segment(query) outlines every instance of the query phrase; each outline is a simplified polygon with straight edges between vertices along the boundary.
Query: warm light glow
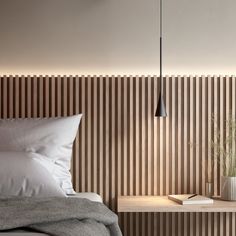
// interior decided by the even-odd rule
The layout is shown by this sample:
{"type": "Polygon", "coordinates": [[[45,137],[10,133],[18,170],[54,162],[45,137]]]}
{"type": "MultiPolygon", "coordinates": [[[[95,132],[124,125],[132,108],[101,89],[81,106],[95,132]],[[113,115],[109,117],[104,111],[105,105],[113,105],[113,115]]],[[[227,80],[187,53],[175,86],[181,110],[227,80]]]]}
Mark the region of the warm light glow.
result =
{"type": "MultiPolygon", "coordinates": [[[[124,68],[126,69],[115,68],[111,69],[107,68],[102,68],[80,69],[76,69],[63,68],[65,69],[59,67],[50,69],[46,68],[45,69],[29,68],[21,69],[23,68],[12,68],[0,68],[0,76],[7,75],[5,76],[14,75],[31,75],[29,76],[37,75],[35,76],[42,75],[55,75],[53,76],[62,75],[82,75],[86,76],[90,75],[91,76],[95,75],[100,76],[98,75],[109,76],[119,76],[117,75],[124,76],[124,75],[131,76],[137,76],[159,75],[159,68],[154,69],[142,68],[132,69],[131,67],[130,69],[124,68]]],[[[195,69],[193,68],[176,68],[165,68],[164,75],[175,76],[190,76],[188,75],[195,76],[224,76],[228,75],[229,76],[235,75],[235,70],[232,68],[202,68],[195,69]]]]}

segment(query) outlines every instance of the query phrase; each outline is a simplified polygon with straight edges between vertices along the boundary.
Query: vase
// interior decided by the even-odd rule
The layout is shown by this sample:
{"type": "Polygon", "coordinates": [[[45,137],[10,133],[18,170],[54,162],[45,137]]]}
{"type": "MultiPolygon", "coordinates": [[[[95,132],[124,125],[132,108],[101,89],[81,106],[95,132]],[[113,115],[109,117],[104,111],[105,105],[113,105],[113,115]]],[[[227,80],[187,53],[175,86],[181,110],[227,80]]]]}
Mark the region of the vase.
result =
{"type": "Polygon", "coordinates": [[[206,190],[205,188],[206,192],[206,196],[210,198],[213,197],[213,183],[209,182],[207,182],[206,185],[206,190]]]}
{"type": "Polygon", "coordinates": [[[235,201],[236,199],[236,177],[233,177],[221,176],[221,199],[229,201],[235,201]]]}

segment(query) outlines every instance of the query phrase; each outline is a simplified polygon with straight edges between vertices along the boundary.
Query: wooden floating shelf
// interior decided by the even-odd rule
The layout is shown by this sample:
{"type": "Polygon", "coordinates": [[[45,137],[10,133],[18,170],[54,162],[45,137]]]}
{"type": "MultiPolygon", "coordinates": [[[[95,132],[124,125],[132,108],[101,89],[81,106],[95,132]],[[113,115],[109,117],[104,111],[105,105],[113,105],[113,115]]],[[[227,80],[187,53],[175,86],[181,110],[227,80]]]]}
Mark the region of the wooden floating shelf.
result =
{"type": "Polygon", "coordinates": [[[118,196],[118,212],[236,212],[236,201],[225,201],[218,199],[220,198],[215,198],[213,204],[207,204],[185,205],[181,205],[173,201],[169,200],[167,196],[118,196]]]}

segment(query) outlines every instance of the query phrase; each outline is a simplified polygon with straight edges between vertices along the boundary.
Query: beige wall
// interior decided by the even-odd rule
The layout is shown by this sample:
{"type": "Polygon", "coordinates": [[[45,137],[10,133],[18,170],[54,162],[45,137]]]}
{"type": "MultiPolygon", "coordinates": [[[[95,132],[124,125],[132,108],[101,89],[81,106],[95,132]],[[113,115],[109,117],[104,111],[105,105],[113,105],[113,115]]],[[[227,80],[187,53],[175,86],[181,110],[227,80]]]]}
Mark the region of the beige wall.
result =
{"type": "MultiPolygon", "coordinates": [[[[0,74],[154,74],[159,72],[158,47],[158,33],[158,1],[152,0],[0,0],[0,74]]],[[[164,0],[164,37],[164,74],[233,74],[236,70],[236,29],[235,0],[164,0]]]]}

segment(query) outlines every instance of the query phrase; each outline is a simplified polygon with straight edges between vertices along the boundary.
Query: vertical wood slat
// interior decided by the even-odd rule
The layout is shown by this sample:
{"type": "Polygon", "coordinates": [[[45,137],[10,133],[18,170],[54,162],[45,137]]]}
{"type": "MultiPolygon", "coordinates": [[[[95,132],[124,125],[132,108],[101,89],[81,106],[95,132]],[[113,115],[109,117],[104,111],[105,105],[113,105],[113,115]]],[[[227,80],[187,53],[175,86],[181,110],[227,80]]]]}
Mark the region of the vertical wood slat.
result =
{"type": "Polygon", "coordinates": [[[207,79],[204,77],[201,78],[202,90],[202,97],[201,104],[202,108],[201,113],[202,115],[201,120],[202,128],[201,126],[202,134],[201,139],[199,142],[201,145],[202,152],[202,156],[200,156],[203,172],[201,176],[202,176],[201,192],[204,196],[205,192],[205,184],[207,181],[207,174],[206,167],[207,169],[206,163],[208,159],[207,158],[207,146],[208,144],[207,139],[206,135],[207,136],[206,132],[208,119],[207,118],[207,107],[206,105],[208,100],[207,97],[207,87],[206,89],[207,79]]]}
{"type": "MultiPolygon", "coordinates": [[[[166,119],[159,119],[154,117],[159,90],[157,77],[137,77],[69,76],[1,76],[0,81],[0,114],[1,118],[64,116],[83,113],[82,123],[73,149],[74,153],[72,165],[73,182],[77,191],[94,191],[102,195],[104,201],[112,210],[116,210],[116,200],[118,195],[161,194],[192,192],[205,194],[205,184],[208,179],[207,171],[211,172],[210,155],[214,153],[209,144],[209,140],[215,138],[214,131],[217,125],[223,135],[225,126],[224,121],[232,113],[234,118],[236,114],[236,77],[177,77],[173,76],[164,78],[164,94],[168,115],[166,119]],[[217,124],[212,124],[211,119],[212,113],[217,119],[217,124]],[[191,147],[190,143],[197,143],[191,147]]],[[[119,214],[123,232],[128,236],[149,235],[190,235],[194,236],[207,235],[235,235],[235,226],[236,220],[235,213],[225,214],[221,213],[207,214],[180,214],[148,213],[127,214],[119,214]]],[[[222,172],[218,165],[214,165],[214,172],[211,177],[214,181],[214,194],[220,194],[220,176],[222,172]]]]}
{"type": "Polygon", "coordinates": [[[177,91],[178,95],[177,100],[179,105],[177,107],[178,116],[177,121],[177,129],[178,133],[177,138],[177,147],[176,151],[178,160],[177,167],[178,171],[176,171],[177,175],[176,174],[178,183],[177,192],[179,195],[182,191],[181,186],[181,173],[183,173],[183,170],[181,164],[183,150],[182,145],[183,141],[182,143],[183,134],[182,136],[183,128],[182,113],[183,107],[182,109],[183,100],[182,85],[182,79],[181,77],[177,77],[177,91]]]}

